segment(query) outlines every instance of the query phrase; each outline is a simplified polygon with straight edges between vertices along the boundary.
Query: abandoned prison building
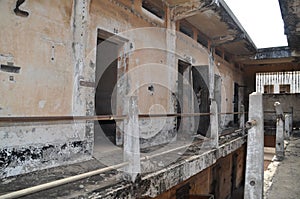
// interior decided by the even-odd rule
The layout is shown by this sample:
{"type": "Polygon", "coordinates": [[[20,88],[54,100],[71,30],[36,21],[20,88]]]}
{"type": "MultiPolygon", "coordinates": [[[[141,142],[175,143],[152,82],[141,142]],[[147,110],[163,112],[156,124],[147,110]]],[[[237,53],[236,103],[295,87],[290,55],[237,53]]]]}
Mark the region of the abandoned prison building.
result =
{"type": "Polygon", "coordinates": [[[257,143],[264,141],[265,147],[276,147],[276,122],[287,113],[292,119],[290,133],[297,132],[300,126],[300,58],[300,0],[279,0],[288,46],[258,49],[227,5],[223,0],[53,0],[0,0],[0,7],[0,94],[0,198],[181,198],[209,198],[222,199],[247,197],[249,181],[252,187],[260,186],[262,182],[256,179],[247,181],[247,158],[252,149],[247,137],[254,129],[258,130],[257,143]],[[283,112],[278,112],[279,102],[283,112]]]}

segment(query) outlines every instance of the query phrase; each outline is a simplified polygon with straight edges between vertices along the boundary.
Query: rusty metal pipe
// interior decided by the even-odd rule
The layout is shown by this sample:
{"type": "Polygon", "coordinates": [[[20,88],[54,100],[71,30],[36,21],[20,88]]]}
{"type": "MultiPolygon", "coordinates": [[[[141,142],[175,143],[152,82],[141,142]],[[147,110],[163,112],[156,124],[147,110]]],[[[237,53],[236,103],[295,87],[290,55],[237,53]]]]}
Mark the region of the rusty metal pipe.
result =
{"type": "Polygon", "coordinates": [[[246,126],[247,129],[253,128],[252,127],[257,125],[257,121],[255,120],[249,120],[251,121],[247,121],[245,126],[246,126]]]}
{"type": "Polygon", "coordinates": [[[0,117],[0,122],[2,123],[7,122],[5,123],[22,122],[44,122],[63,121],[84,121],[89,120],[98,121],[117,120],[121,120],[126,118],[126,116],[124,115],[117,116],[111,115],[101,115],[99,116],[44,116],[24,117],[0,117]]]}
{"type": "MultiPolygon", "coordinates": [[[[118,120],[122,120],[126,118],[128,116],[124,115],[99,115],[95,116],[41,116],[19,117],[0,117],[0,123],[4,123],[31,122],[46,122],[65,121],[85,121],[89,120],[94,121],[101,121],[118,120]]],[[[187,117],[208,116],[213,114],[211,113],[167,113],[165,114],[139,114],[139,118],[153,118],[158,117],[156,118],[167,117],[187,117]]],[[[221,115],[228,114],[243,114],[243,112],[225,112],[223,113],[217,113],[221,115]]]]}
{"type": "MultiPolygon", "coordinates": [[[[101,121],[118,120],[122,120],[126,118],[128,116],[122,115],[101,115],[97,116],[43,116],[23,117],[0,117],[0,121],[1,123],[30,122],[46,122],[65,121],[85,121],[89,120],[96,121],[101,121]]],[[[181,114],[140,114],[139,116],[140,118],[161,117],[189,117],[202,116],[211,115],[211,113],[183,113],[181,114]]]]}
{"type": "Polygon", "coordinates": [[[226,112],[222,113],[217,113],[220,115],[233,114],[244,114],[244,112],[226,112]]]}

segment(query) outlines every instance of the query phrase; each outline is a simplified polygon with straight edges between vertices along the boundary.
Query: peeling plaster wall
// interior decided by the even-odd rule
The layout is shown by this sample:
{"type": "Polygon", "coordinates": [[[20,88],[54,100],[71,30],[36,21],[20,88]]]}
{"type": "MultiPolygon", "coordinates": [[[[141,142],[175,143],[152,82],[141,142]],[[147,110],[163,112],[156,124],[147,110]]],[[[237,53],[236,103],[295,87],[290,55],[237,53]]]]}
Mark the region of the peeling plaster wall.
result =
{"type": "Polygon", "coordinates": [[[67,115],[71,114],[71,105],[69,100],[72,95],[72,91],[69,87],[69,83],[73,81],[72,75],[73,71],[72,65],[71,36],[70,24],[72,8],[72,3],[65,1],[25,1],[21,8],[29,12],[29,17],[21,17],[16,15],[13,11],[15,7],[15,1],[0,1],[0,14],[2,19],[0,25],[1,30],[0,35],[0,55],[10,55],[1,59],[1,64],[6,64],[11,61],[14,65],[21,67],[20,73],[15,74],[11,73],[0,72],[1,83],[0,92],[6,96],[0,98],[1,116],[11,116],[50,115],[67,115]],[[9,80],[9,76],[13,76],[15,80],[9,80]]]}
{"type": "MultiPolygon", "coordinates": [[[[195,41],[183,35],[175,35],[175,22],[157,19],[141,8],[141,1],[113,0],[103,0],[43,1],[33,0],[27,1],[19,8],[29,12],[29,17],[18,17],[13,11],[16,2],[6,0],[0,2],[1,29],[0,36],[0,63],[7,65],[12,64],[21,68],[19,73],[11,73],[0,71],[0,78],[1,82],[0,91],[6,95],[0,98],[0,116],[32,116],[95,115],[94,107],[96,59],[96,47],[98,30],[103,30],[112,34],[122,33],[122,38],[126,40],[119,52],[118,63],[118,78],[128,71],[149,62],[155,65],[151,71],[142,71],[138,76],[134,75],[124,81],[118,82],[116,114],[122,114],[124,96],[133,91],[139,96],[140,112],[147,113],[176,112],[174,95],[162,85],[154,85],[155,92],[151,93],[147,90],[149,82],[155,82],[166,86],[172,91],[177,91],[177,73],[169,73],[156,66],[168,66],[177,71],[178,58],[195,66],[208,65],[209,56],[207,50],[195,41]],[[142,29],[148,27],[171,28],[167,31],[148,31],[141,35],[142,29]],[[169,51],[161,51],[157,49],[168,49],[169,51]],[[130,48],[133,53],[126,53],[130,48]],[[149,46],[153,49],[144,48],[149,46]],[[144,82],[143,86],[139,85],[144,82]]],[[[3,155],[0,160],[1,177],[9,176],[28,172],[39,169],[77,162],[91,158],[93,150],[94,132],[94,122],[67,122],[65,123],[33,123],[5,125],[0,125],[0,153],[3,155]]],[[[147,147],[168,142],[175,138],[175,119],[167,119],[163,125],[153,119],[151,128],[148,120],[140,120],[141,138],[141,147],[147,147]],[[149,129],[159,129],[152,133],[149,129]]],[[[214,72],[221,75],[225,85],[222,95],[227,96],[222,103],[222,110],[232,112],[233,82],[243,83],[238,77],[241,74],[231,67],[225,67],[214,72]]],[[[191,101],[187,99],[188,107],[193,107],[191,101]]],[[[188,113],[194,109],[186,109],[188,113]]]]}
{"type": "MultiPolygon", "coordinates": [[[[241,86],[245,85],[243,78],[243,72],[239,69],[234,67],[234,65],[223,60],[219,57],[216,56],[215,60],[216,70],[215,69],[216,74],[220,75],[221,77],[221,112],[225,113],[226,112],[233,112],[234,110],[233,105],[234,107],[234,84],[235,82],[239,84],[239,86],[241,86]]],[[[233,115],[231,114],[227,114],[225,115],[221,115],[221,128],[223,128],[233,121],[233,115]]],[[[244,98],[244,91],[243,87],[239,87],[239,111],[241,104],[245,105],[244,98]]]]}
{"type": "MultiPolygon", "coordinates": [[[[0,10],[1,21],[0,44],[1,64],[8,65],[14,65],[20,67],[19,73],[12,73],[0,71],[1,84],[0,89],[2,96],[0,100],[0,117],[19,116],[54,116],[73,115],[75,109],[72,105],[73,91],[75,55],[72,47],[74,38],[72,26],[74,21],[72,14],[73,6],[73,1],[40,1],[26,1],[19,8],[28,12],[30,16],[26,17],[17,16],[14,11],[16,1],[0,1],[0,10]]],[[[65,164],[81,161],[89,159],[92,149],[91,132],[85,123],[67,122],[63,123],[34,123],[0,124],[0,178],[65,164]]],[[[83,103],[84,111],[81,115],[85,115],[86,105],[83,103]]]]}

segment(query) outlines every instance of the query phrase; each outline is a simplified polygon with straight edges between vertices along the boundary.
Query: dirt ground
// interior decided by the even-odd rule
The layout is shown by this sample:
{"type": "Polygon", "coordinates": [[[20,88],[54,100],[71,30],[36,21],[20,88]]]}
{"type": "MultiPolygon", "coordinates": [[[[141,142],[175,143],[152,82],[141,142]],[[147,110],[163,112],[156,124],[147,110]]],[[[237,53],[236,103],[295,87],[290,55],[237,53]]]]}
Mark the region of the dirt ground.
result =
{"type": "Polygon", "coordinates": [[[291,138],[291,139],[285,153],[285,159],[281,162],[273,179],[273,183],[265,199],[300,199],[300,137],[296,136],[291,138]]]}

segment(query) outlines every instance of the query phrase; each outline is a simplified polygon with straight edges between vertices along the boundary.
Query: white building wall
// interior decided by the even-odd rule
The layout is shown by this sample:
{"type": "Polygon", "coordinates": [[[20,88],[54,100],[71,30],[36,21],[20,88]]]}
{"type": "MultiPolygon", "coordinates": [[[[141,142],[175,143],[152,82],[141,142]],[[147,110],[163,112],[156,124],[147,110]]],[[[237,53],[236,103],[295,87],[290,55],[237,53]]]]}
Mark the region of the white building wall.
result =
{"type": "Polygon", "coordinates": [[[256,76],[256,92],[259,92],[264,93],[264,86],[267,85],[273,85],[274,87],[274,93],[279,93],[280,91],[280,85],[290,85],[290,93],[300,93],[300,71],[292,71],[290,72],[277,72],[257,73],[256,76]]]}

